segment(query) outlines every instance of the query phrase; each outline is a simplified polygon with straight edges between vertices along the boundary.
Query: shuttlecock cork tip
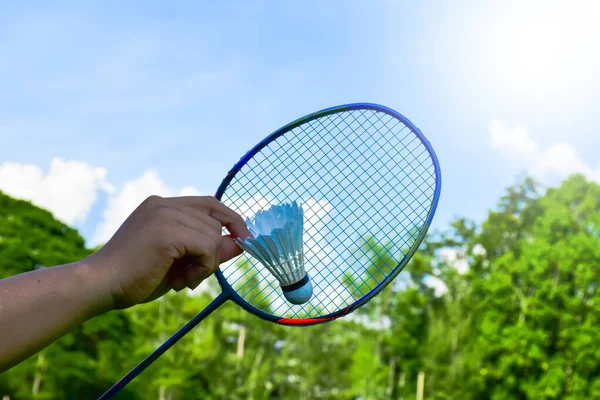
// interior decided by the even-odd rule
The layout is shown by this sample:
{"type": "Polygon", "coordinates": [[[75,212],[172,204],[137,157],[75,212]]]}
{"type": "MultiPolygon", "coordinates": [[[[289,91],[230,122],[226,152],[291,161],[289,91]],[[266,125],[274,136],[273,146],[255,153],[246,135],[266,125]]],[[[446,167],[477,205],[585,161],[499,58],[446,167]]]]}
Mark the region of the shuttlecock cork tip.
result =
{"type": "Polygon", "coordinates": [[[281,286],[283,293],[285,297],[290,303],[298,305],[303,304],[309,301],[312,296],[313,292],[313,287],[310,278],[306,274],[303,279],[291,285],[283,285],[281,286]]]}

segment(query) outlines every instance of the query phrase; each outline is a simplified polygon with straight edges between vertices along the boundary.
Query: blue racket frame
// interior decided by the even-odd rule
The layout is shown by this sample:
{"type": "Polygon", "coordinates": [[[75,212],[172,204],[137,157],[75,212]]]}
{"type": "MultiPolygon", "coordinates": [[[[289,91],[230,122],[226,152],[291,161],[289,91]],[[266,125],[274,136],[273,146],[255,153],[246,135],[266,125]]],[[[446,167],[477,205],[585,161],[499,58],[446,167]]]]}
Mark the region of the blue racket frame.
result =
{"type": "Polygon", "coordinates": [[[389,284],[403,269],[421,244],[429,228],[437,207],[441,190],[441,172],[437,157],[430,143],[416,126],[401,114],[387,107],[371,103],[354,103],[328,108],[302,117],[284,126],[264,139],[241,158],[228,173],[221,183],[214,197],[220,200],[233,178],[250,159],[270,143],[289,131],[308,121],[333,113],[358,109],[368,109],[386,113],[403,122],[418,138],[425,146],[431,157],[435,169],[436,181],[433,202],[426,220],[421,229],[410,251],[400,260],[395,268],[387,277],[368,293],[351,305],[330,314],[316,318],[284,318],[271,315],[253,306],[243,299],[228,283],[220,268],[215,274],[222,291],[212,302],[162,344],[98,399],[107,399],[113,396],[205,318],[228,300],[232,300],[248,312],[264,320],[287,326],[306,326],[324,323],[349,314],[358,308],[364,305],[389,284]]]}
{"type": "Polygon", "coordinates": [[[398,263],[392,273],[368,293],[351,305],[335,312],[318,318],[284,318],[271,315],[253,306],[243,299],[228,283],[220,269],[215,273],[222,290],[223,302],[230,299],[246,310],[262,319],[283,325],[292,326],[305,326],[323,323],[349,314],[366,303],[387,286],[404,268],[422,242],[428,230],[436,210],[441,190],[441,172],[438,160],[432,146],[422,133],[414,124],[401,114],[387,107],[372,103],[354,103],[332,107],[309,114],[284,126],[264,139],[242,157],[228,173],[221,183],[215,195],[216,199],[220,200],[232,180],[245,164],[263,149],[276,139],[295,128],[309,121],[329,114],[358,109],[368,109],[389,114],[401,121],[412,131],[425,146],[432,160],[435,169],[436,179],[433,202],[425,223],[421,229],[410,251],[398,263]]]}

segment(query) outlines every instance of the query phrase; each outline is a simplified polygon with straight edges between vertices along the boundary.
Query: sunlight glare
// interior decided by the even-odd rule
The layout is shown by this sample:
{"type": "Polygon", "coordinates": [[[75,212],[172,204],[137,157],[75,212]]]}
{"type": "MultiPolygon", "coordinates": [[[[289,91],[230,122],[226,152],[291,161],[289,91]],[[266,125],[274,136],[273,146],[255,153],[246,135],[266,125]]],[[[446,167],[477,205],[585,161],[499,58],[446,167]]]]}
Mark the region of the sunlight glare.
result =
{"type": "Polygon", "coordinates": [[[520,2],[503,13],[494,13],[485,41],[486,61],[490,78],[500,91],[510,91],[512,95],[541,97],[551,95],[581,95],[586,86],[592,81],[598,85],[598,69],[600,65],[600,26],[597,22],[600,18],[600,2],[593,1],[559,2],[520,2]]]}

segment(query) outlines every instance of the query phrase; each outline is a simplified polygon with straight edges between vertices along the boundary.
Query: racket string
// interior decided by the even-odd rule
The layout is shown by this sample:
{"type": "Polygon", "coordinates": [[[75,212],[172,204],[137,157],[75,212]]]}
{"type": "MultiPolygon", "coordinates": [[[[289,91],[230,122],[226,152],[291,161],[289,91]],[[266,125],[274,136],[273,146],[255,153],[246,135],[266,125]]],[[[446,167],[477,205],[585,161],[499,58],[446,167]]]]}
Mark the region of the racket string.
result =
{"type": "Polygon", "coordinates": [[[243,253],[235,262],[221,268],[225,278],[245,301],[262,310],[281,317],[317,317],[332,313],[367,295],[388,276],[418,238],[426,220],[434,195],[436,177],[434,166],[425,146],[411,130],[399,120],[385,113],[371,110],[355,110],[332,114],[305,123],[272,141],[257,154],[235,175],[221,199],[223,203],[247,217],[272,204],[301,200],[305,205],[305,250],[306,268],[315,288],[315,295],[310,302],[297,306],[286,303],[276,279],[257,261],[243,253]],[[372,243],[357,245],[366,234],[378,238],[372,243]]]}

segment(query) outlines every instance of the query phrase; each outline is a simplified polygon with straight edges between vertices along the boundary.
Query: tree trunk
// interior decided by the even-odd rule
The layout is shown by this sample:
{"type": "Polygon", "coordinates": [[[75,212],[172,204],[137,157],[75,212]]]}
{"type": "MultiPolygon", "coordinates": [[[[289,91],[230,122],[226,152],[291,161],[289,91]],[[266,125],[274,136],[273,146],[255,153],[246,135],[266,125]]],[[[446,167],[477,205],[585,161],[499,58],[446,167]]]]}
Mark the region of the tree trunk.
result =
{"type": "Polygon", "coordinates": [[[245,342],[246,330],[245,325],[241,324],[240,323],[240,328],[237,345],[237,349],[236,354],[238,358],[242,359],[244,354],[244,348],[245,342]]]}
{"type": "Polygon", "coordinates": [[[388,387],[386,393],[390,399],[396,399],[397,395],[396,391],[397,373],[397,369],[396,367],[397,361],[395,356],[390,358],[388,383],[388,387]]]}
{"type": "Polygon", "coordinates": [[[255,390],[259,374],[258,370],[263,358],[265,350],[265,344],[266,343],[262,342],[258,350],[253,363],[252,368],[250,375],[249,394],[249,400],[254,400],[254,390],[255,390]]]}
{"type": "Polygon", "coordinates": [[[418,372],[417,385],[417,394],[416,399],[419,400],[423,400],[424,390],[424,381],[425,375],[423,371],[418,372]]]}
{"type": "Polygon", "coordinates": [[[520,311],[519,318],[518,320],[521,324],[525,322],[525,317],[527,312],[528,306],[528,301],[523,292],[519,287],[515,285],[514,288],[516,294],[519,299],[520,303],[520,311]]]}
{"type": "Polygon", "coordinates": [[[383,329],[383,325],[385,317],[389,314],[389,310],[391,305],[391,301],[394,294],[390,287],[389,289],[381,294],[383,301],[379,306],[377,310],[377,323],[382,324],[381,329],[378,329],[377,333],[376,346],[376,355],[380,363],[381,363],[383,352],[383,341],[385,329],[383,329]]]}
{"type": "Polygon", "coordinates": [[[39,393],[43,372],[46,370],[44,352],[39,352],[36,366],[36,370],[32,387],[32,396],[37,397],[39,393]]]}

